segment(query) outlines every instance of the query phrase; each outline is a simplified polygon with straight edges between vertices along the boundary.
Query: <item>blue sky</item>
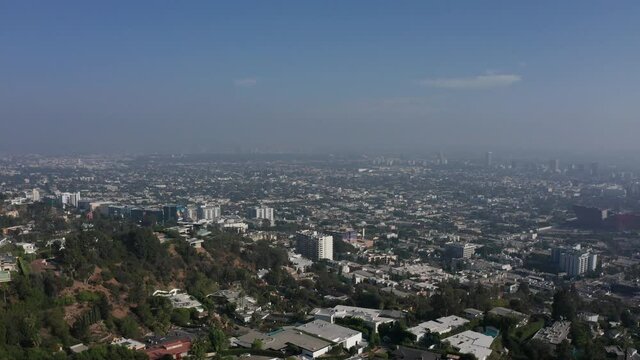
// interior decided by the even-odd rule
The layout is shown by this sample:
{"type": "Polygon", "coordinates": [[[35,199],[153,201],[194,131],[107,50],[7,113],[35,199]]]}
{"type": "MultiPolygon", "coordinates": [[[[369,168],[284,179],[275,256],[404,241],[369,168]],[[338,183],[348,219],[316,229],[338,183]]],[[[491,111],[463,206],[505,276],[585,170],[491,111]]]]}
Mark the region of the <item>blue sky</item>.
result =
{"type": "Polygon", "coordinates": [[[637,138],[640,133],[640,2],[634,1],[365,1],[104,1],[0,1],[0,120],[3,130],[0,152],[175,152],[221,151],[233,148],[296,151],[337,150],[393,150],[430,151],[437,148],[591,150],[640,148],[637,138]]]}

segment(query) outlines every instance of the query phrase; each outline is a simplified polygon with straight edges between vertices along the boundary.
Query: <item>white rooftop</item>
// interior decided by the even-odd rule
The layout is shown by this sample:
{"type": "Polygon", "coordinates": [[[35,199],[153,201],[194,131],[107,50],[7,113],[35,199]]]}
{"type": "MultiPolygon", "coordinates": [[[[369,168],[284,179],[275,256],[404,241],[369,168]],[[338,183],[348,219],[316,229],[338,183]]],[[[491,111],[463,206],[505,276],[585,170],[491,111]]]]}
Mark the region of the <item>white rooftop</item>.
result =
{"type": "Polygon", "coordinates": [[[493,337],[469,330],[444,339],[443,341],[447,342],[462,353],[473,354],[479,360],[486,360],[491,355],[492,351],[490,347],[494,339],[493,337]]]}
{"type": "Polygon", "coordinates": [[[433,333],[443,334],[452,331],[452,330],[469,322],[469,321],[463,318],[457,316],[451,315],[453,316],[442,317],[435,320],[424,322],[414,327],[408,329],[408,331],[419,337],[428,332],[433,333]]]}
{"type": "Polygon", "coordinates": [[[184,293],[179,289],[173,289],[169,291],[157,290],[153,293],[153,296],[160,296],[168,298],[171,302],[174,308],[185,308],[187,309],[194,308],[200,313],[204,311],[204,308],[200,302],[192,296],[188,294],[184,293]]]}
{"type": "Polygon", "coordinates": [[[333,324],[323,320],[315,320],[296,327],[295,329],[305,332],[336,343],[340,343],[346,340],[358,335],[359,331],[344,327],[339,325],[333,324]]]}

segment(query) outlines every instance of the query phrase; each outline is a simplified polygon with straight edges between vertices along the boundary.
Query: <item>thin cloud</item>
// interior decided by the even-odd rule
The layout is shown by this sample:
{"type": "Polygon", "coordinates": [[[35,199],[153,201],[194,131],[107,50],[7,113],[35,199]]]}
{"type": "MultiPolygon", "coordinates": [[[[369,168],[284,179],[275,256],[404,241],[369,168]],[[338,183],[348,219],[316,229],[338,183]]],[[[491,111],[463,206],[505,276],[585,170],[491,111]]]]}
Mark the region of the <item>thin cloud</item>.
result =
{"type": "Polygon", "coordinates": [[[434,112],[433,103],[431,99],[415,97],[389,97],[391,98],[369,99],[353,102],[349,107],[350,110],[358,113],[381,113],[379,112],[398,114],[425,114],[434,112]]]}
{"type": "Polygon", "coordinates": [[[481,89],[489,89],[510,86],[522,80],[521,75],[511,74],[496,74],[491,73],[470,77],[444,78],[428,79],[419,80],[420,85],[425,86],[446,89],[466,90],[481,89]]]}
{"type": "Polygon", "coordinates": [[[235,79],[233,84],[237,87],[245,87],[245,88],[249,87],[253,87],[257,85],[258,80],[255,78],[244,78],[240,79],[235,79]]]}

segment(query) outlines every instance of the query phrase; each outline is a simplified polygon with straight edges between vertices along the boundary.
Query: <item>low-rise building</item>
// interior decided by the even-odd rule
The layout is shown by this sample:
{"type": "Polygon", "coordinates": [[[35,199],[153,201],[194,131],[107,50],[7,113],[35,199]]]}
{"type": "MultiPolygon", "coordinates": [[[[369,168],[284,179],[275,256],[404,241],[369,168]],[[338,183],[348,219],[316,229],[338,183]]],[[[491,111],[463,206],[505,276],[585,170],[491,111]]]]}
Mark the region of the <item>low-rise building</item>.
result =
{"type": "Polygon", "coordinates": [[[472,308],[468,308],[463,311],[463,316],[466,318],[471,320],[474,319],[482,317],[484,314],[485,313],[480,310],[472,308]]]}
{"type": "Polygon", "coordinates": [[[15,245],[23,249],[25,254],[35,254],[37,250],[36,246],[32,243],[23,242],[19,242],[15,245]]]}
{"type": "Polygon", "coordinates": [[[567,339],[571,329],[571,321],[555,321],[551,326],[542,328],[534,335],[532,339],[540,340],[544,342],[548,343],[552,345],[558,345],[563,341],[567,339]]]}
{"type": "Polygon", "coordinates": [[[117,338],[113,340],[112,340],[111,344],[114,345],[123,346],[131,350],[143,350],[146,346],[145,344],[135,340],[126,338],[122,337],[124,338],[117,338]]]}
{"type": "Polygon", "coordinates": [[[349,317],[360,319],[362,320],[376,332],[380,324],[391,323],[395,321],[393,318],[382,316],[383,310],[375,309],[348,306],[342,305],[337,305],[333,308],[317,308],[311,311],[311,313],[315,319],[320,319],[331,323],[335,323],[335,319],[349,317]]]}
{"type": "Polygon", "coordinates": [[[353,347],[357,347],[362,341],[362,332],[338,325],[322,320],[314,320],[310,322],[296,327],[296,329],[304,332],[335,343],[337,345],[342,345],[345,349],[349,349],[353,347]]]}
{"type": "Polygon", "coordinates": [[[180,339],[152,345],[148,347],[145,351],[146,355],[152,360],[164,359],[168,357],[175,359],[181,359],[187,356],[191,348],[192,342],[188,339],[180,339]]]}
{"type": "Polygon", "coordinates": [[[157,290],[153,293],[153,296],[159,296],[168,298],[171,302],[174,308],[195,309],[197,312],[202,313],[204,312],[204,308],[202,304],[196,299],[192,296],[183,292],[179,289],[173,289],[169,291],[157,290]]]}
{"type": "Polygon", "coordinates": [[[489,314],[494,316],[501,317],[508,317],[516,320],[516,327],[522,326],[527,324],[528,319],[527,315],[514,310],[502,307],[495,307],[489,311],[489,314]]]}
{"type": "Polygon", "coordinates": [[[17,271],[17,259],[16,257],[9,254],[0,254],[0,270],[9,272],[12,271],[17,271]]]}
{"type": "Polygon", "coordinates": [[[302,357],[308,359],[314,359],[327,353],[333,345],[333,343],[315,336],[310,335],[294,328],[283,329],[267,334],[260,333],[255,331],[250,332],[237,338],[235,344],[242,347],[250,348],[254,341],[259,340],[262,342],[264,349],[283,352],[289,347],[294,346],[301,350],[302,357]]]}
{"type": "Polygon", "coordinates": [[[461,353],[468,354],[472,354],[479,360],[486,360],[491,355],[492,351],[490,347],[494,339],[493,337],[469,330],[441,340],[448,343],[461,353]]]}
{"type": "Polygon", "coordinates": [[[416,326],[406,329],[410,332],[415,336],[416,341],[420,341],[426,333],[436,333],[440,335],[445,334],[459,327],[464,325],[470,321],[463,318],[457,316],[451,315],[453,316],[442,317],[435,320],[424,322],[416,326]]]}

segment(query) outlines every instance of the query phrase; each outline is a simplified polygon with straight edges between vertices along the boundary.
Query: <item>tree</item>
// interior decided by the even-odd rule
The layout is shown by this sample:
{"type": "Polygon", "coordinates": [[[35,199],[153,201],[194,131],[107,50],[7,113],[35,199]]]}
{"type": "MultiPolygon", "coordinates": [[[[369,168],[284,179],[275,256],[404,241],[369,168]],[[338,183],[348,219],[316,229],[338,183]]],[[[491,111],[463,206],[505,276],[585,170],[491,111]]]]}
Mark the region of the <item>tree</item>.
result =
{"type": "Polygon", "coordinates": [[[552,350],[548,344],[540,340],[532,340],[526,343],[524,350],[525,355],[528,359],[545,360],[553,360],[552,350]]]}
{"type": "Polygon", "coordinates": [[[568,340],[564,340],[559,344],[557,345],[555,351],[555,355],[556,359],[561,360],[569,360],[574,359],[573,353],[572,350],[571,345],[568,340]]]}
{"type": "Polygon", "coordinates": [[[113,359],[126,360],[144,360],[149,358],[145,353],[128,349],[128,348],[121,346],[107,345],[109,346],[101,345],[100,346],[92,347],[86,351],[78,354],[74,354],[72,358],[74,360],[109,360],[113,359]]]}
{"type": "Polygon", "coordinates": [[[251,345],[251,349],[258,350],[262,350],[264,345],[262,340],[257,338],[257,339],[254,340],[251,345]]]}
{"type": "Polygon", "coordinates": [[[190,324],[191,315],[191,311],[188,309],[182,308],[173,309],[173,310],[171,314],[171,322],[179,326],[186,326],[190,324]]]}
{"type": "Polygon", "coordinates": [[[228,341],[226,336],[223,331],[216,327],[210,327],[208,335],[209,341],[213,350],[218,353],[225,350],[228,345],[228,341]]]}
{"type": "Polygon", "coordinates": [[[566,319],[571,321],[575,320],[577,311],[577,304],[579,300],[575,292],[566,288],[564,288],[557,291],[554,295],[552,307],[552,315],[553,319],[557,320],[566,319]]]}
{"type": "Polygon", "coordinates": [[[403,345],[412,343],[414,338],[413,334],[407,331],[404,325],[397,321],[391,324],[380,324],[379,329],[380,335],[384,340],[396,345],[403,344],[403,345]]]}
{"type": "Polygon", "coordinates": [[[118,329],[122,336],[129,338],[135,338],[140,337],[140,331],[137,323],[131,316],[127,316],[120,321],[118,325],[118,329]]]}
{"type": "Polygon", "coordinates": [[[197,338],[192,344],[191,348],[189,352],[190,358],[194,360],[202,360],[206,358],[206,353],[210,346],[208,339],[204,338],[197,338]]]}
{"type": "Polygon", "coordinates": [[[40,327],[39,319],[37,318],[35,314],[30,314],[23,319],[22,328],[22,337],[30,346],[37,347],[40,345],[41,339],[39,331],[40,327]]]}

